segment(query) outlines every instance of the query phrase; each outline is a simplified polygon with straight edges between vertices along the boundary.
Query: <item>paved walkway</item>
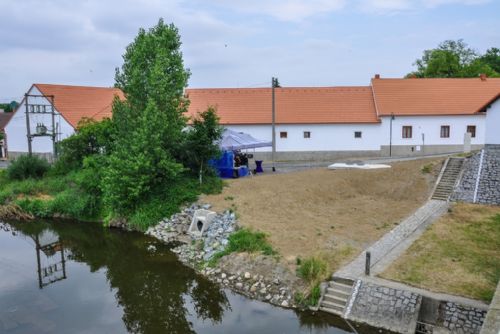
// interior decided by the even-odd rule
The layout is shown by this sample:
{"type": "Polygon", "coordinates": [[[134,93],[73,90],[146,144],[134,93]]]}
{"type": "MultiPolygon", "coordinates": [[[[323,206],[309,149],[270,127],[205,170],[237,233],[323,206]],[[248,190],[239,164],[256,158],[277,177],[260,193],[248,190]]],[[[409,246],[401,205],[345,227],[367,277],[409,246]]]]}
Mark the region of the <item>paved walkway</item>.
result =
{"type": "Polygon", "coordinates": [[[366,251],[371,251],[371,275],[375,275],[383,271],[395,260],[424,232],[427,227],[435,221],[447,211],[449,205],[446,201],[430,200],[421,207],[412,215],[406,219],[359,255],[358,257],[335,273],[333,276],[342,278],[355,279],[365,277],[365,271],[366,251]]]}

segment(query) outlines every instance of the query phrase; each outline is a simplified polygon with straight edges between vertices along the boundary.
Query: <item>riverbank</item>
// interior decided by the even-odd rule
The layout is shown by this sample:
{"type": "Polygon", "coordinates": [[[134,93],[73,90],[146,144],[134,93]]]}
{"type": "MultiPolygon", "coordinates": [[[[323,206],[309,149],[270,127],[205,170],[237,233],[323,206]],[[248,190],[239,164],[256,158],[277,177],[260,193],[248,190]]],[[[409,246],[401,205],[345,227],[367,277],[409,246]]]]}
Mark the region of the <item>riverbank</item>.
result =
{"type": "Polygon", "coordinates": [[[210,280],[245,296],[285,308],[296,308],[301,306],[296,298],[307,293],[307,284],[287,267],[279,262],[277,255],[266,255],[261,252],[247,253],[231,253],[218,258],[228,245],[231,234],[240,229],[235,213],[228,210],[217,214],[205,232],[202,236],[195,236],[187,233],[195,211],[201,209],[207,210],[212,207],[208,204],[194,204],[167,219],[163,220],[155,226],[148,229],[146,233],[166,243],[174,245],[172,252],[176,253],[179,260],[210,280]]]}

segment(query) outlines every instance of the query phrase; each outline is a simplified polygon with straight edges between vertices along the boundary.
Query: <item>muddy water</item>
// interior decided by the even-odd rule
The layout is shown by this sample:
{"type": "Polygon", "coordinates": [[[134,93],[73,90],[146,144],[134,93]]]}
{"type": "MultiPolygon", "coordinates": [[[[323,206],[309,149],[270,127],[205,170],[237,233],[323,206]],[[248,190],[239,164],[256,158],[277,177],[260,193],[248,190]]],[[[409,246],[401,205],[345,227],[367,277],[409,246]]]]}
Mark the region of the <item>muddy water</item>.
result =
{"type": "MultiPolygon", "coordinates": [[[[344,333],[353,331],[342,319],[328,315],[315,315],[277,308],[261,302],[254,301],[220,288],[177,261],[175,255],[169,251],[168,247],[142,234],[105,229],[96,224],[67,222],[0,223],[0,333],[221,333],[344,333]]],[[[374,333],[379,331],[368,328],[359,328],[359,332],[374,333]]]]}

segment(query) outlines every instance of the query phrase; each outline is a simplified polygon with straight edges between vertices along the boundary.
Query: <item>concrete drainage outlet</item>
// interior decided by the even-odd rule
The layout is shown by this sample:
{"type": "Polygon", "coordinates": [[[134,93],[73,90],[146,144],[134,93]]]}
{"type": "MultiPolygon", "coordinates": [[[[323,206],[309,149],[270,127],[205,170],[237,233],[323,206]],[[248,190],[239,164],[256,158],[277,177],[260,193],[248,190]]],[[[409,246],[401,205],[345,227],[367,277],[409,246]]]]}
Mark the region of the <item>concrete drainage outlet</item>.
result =
{"type": "Polygon", "coordinates": [[[200,209],[195,211],[193,216],[192,221],[188,230],[188,233],[196,237],[201,237],[208,228],[217,214],[215,212],[203,209],[200,209]]]}

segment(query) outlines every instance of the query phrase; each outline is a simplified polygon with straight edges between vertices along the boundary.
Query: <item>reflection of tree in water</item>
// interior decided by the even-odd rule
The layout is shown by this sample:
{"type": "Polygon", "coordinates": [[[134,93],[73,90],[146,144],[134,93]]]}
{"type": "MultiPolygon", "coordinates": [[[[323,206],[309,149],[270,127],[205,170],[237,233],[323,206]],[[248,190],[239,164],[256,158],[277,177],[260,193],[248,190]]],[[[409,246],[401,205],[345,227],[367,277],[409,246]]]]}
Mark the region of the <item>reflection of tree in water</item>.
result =
{"type": "Polygon", "coordinates": [[[125,233],[121,231],[111,231],[94,224],[86,224],[63,222],[48,224],[37,222],[33,223],[14,224],[16,228],[27,234],[36,235],[48,227],[57,233],[64,242],[64,246],[70,250],[74,261],[87,263],[93,272],[105,267],[110,287],[116,289],[115,296],[118,303],[124,310],[123,320],[127,330],[133,333],[193,333],[192,324],[187,319],[188,314],[183,296],[188,294],[192,299],[194,308],[199,318],[217,323],[221,321],[225,311],[229,306],[226,295],[216,285],[197,275],[190,269],[182,265],[173,254],[168,252],[166,247],[139,233],[125,233]],[[158,250],[154,253],[148,252],[147,245],[153,242],[158,250]]]}
{"type": "Polygon", "coordinates": [[[224,311],[230,308],[230,305],[224,292],[219,289],[214,287],[213,283],[205,279],[199,279],[192,287],[189,294],[193,300],[193,305],[198,317],[204,320],[211,319],[213,323],[218,323],[222,321],[224,315],[224,311]]]}

